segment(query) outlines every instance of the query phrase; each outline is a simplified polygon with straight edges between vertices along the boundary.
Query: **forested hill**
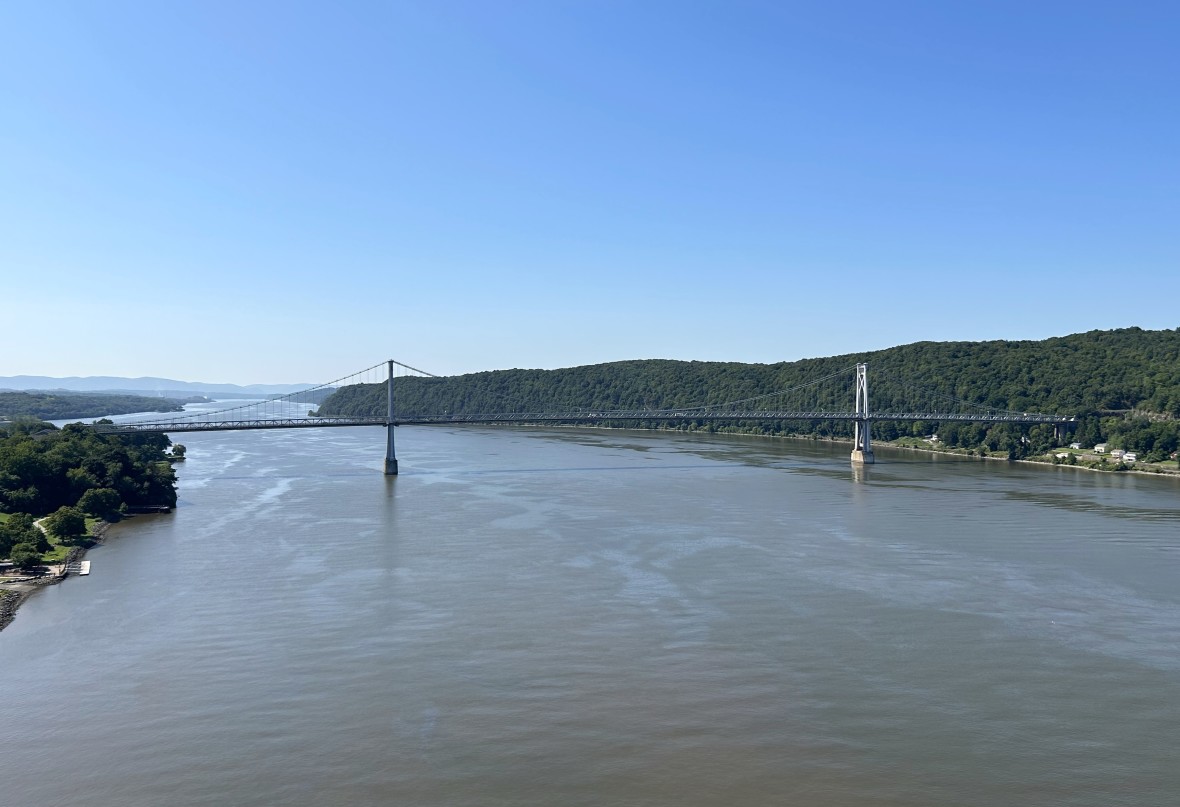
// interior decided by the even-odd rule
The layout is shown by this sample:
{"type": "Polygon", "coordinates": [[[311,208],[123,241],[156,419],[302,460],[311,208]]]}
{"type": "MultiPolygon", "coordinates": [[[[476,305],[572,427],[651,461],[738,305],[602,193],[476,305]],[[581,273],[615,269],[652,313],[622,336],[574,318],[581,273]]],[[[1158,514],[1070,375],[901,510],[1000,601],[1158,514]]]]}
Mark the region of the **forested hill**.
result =
{"type": "Polygon", "coordinates": [[[61,420],[71,418],[90,418],[141,412],[174,412],[183,411],[183,402],[195,400],[206,400],[202,397],[188,398],[184,401],[167,398],[120,394],[52,393],[42,392],[0,391],[0,418],[10,418],[18,416],[29,416],[45,420],[61,420]]]}
{"type": "Polygon", "coordinates": [[[1153,331],[1131,328],[1105,331],[1095,331],[1038,341],[922,342],[870,353],[865,359],[875,369],[942,391],[952,391],[959,397],[1013,410],[1034,410],[1078,416],[1115,411],[1138,410],[1180,418],[1180,329],[1153,331]]]}
{"type": "MultiPolygon", "coordinates": [[[[966,400],[1010,410],[1049,412],[1074,416],[1135,410],[1180,418],[1180,330],[1149,331],[1133,328],[1092,332],[1037,341],[921,342],[867,353],[771,364],[653,360],[636,360],[553,370],[503,370],[440,378],[402,378],[397,381],[398,411],[404,413],[448,410],[454,412],[541,411],[562,407],[619,408],[661,408],[730,401],[787,388],[861,362],[869,363],[875,403],[881,409],[889,399],[906,397],[893,378],[966,400]]],[[[319,412],[326,415],[381,415],[385,407],[383,385],[346,387],[325,401],[319,412]]]]}
{"type": "MultiPolygon", "coordinates": [[[[560,408],[665,408],[731,401],[783,390],[866,361],[870,368],[870,386],[874,409],[887,410],[892,402],[903,404],[913,396],[898,380],[956,398],[998,408],[1082,417],[1089,441],[1108,437],[1116,426],[1108,421],[1142,413],[1150,422],[1180,418],[1180,330],[1153,331],[1131,328],[1084,333],[1038,341],[922,342],[871,352],[772,364],[638,360],[553,370],[503,370],[440,378],[401,378],[395,383],[398,414],[453,412],[550,411],[560,408]]],[[[384,385],[344,387],[320,406],[323,415],[382,415],[386,407],[384,385]]],[[[850,407],[853,390],[832,388],[830,395],[850,407]]],[[[839,431],[839,424],[819,429],[839,431]]]]}

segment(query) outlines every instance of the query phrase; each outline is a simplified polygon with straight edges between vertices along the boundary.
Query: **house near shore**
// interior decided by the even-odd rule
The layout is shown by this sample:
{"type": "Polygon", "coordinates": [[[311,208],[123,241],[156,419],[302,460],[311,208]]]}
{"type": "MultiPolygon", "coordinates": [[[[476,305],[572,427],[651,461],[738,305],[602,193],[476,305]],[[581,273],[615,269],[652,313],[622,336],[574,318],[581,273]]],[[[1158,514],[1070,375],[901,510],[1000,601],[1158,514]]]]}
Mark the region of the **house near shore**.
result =
{"type": "Polygon", "coordinates": [[[1122,449],[1115,449],[1110,452],[1111,457],[1115,459],[1121,459],[1126,452],[1122,449]]]}
{"type": "Polygon", "coordinates": [[[1068,444],[1070,449],[1080,450],[1082,445],[1078,442],[1068,444]]]}
{"type": "Polygon", "coordinates": [[[1137,461],[1137,454],[1133,452],[1124,452],[1123,456],[1122,458],[1124,462],[1128,462],[1132,463],[1137,461]]]}
{"type": "Polygon", "coordinates": [[[1095,445],[1094,450],[1097,453],[1106,453],[1107,447],[1107,443],[1100,443],[1095,445]]]}

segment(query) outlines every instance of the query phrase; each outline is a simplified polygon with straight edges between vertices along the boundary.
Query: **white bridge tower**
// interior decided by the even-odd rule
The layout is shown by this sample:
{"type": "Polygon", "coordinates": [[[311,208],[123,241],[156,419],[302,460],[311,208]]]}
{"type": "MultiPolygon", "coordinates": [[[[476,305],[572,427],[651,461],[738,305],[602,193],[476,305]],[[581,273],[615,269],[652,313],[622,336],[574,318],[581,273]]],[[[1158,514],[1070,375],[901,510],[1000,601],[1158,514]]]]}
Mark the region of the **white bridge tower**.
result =
{"type": "Polygon", "coordinates": [[[855,464],[871,464],[875,461],[871,445],[867,382],[867,364],[859,363],[856,367],[857,372],[856,385],[856,398],[854,428],[854,448],[851,454],[851,461],[855,464]]]}
{"type": "Polygon", "coordinates": [[[398,474],[398,464],[395,453],[394,422],[394,361],[390,360],[388,364],[387,391],[387,415],[386,419],[387,439],[387,449],[384,466],[384,474],[390,476],[398,474]]]}

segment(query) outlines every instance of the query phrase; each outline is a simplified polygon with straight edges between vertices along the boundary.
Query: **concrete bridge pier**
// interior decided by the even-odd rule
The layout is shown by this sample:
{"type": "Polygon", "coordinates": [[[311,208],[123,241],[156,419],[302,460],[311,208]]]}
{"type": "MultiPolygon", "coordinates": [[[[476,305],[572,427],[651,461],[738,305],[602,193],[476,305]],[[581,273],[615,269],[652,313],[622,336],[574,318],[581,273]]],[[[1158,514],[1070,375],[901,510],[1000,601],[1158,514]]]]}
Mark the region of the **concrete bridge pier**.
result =
{"type": "Polygon", "coordinates": [[[876,461],[871,447],[871,441],[868,421],[857,420],[855,424],[854,449],[851,454],[851,461],[856,464],[872,464],[876,461]]]}
{"type": "Polygon", "coordinates": [[[387,451],[384,466],[384,475],[398,475],[398,462],[395,455],[394,442],[394,432],[395,426],[391,424],[387,424],[387,451]]]}
{"type": "Polygon", "coordinates": [[[384,466],[384,475],[398,475],[398,464],[395,453],[394,420],[394,362],[389,359],[388,364],[387,395],[387,416],[386,420],[387,438],[387,448],[384,466]]]}
{"type": "Polygon", "coordinates": [[[851,454],[851,461],[855,464],[872,464],[876,461],[871,448],[870,423],[868,416],[867,365],[862,363],[857,365],[856,396],[856,405],[855,410],[857,417],[854,423],[854,449],[851,454]]]}

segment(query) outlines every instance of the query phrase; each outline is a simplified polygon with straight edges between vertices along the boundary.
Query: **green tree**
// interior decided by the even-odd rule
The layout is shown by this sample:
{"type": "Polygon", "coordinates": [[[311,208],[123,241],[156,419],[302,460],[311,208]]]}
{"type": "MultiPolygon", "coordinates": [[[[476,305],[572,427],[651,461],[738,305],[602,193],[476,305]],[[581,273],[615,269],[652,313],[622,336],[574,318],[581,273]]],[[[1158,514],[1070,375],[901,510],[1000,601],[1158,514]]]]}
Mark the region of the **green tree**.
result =
{"type": "Polygon", "coordinates": [[[78,508],[84,512],[109,521],[117,520],[120,514],[120,509],[123,503],[119,494],[116,490],[109,488],[94,488],[83,494],[78,503],[78,508]]]}
{"type": "Polygon", "coordinates": [[[13,546],[23,543],[37,544],[44,539],[43,534],[35,525],[33,516],[27,513],[13,513],[6,522],[0,523],[0,557],[7,557],[13,546]]]}
{"type": "Polygon", "coordinates": [[[30,569],[40,564],[42,559],[41,554],[33,544],[25,543],[21,543],[13,547],[11,551],[10,557],[14,564],[22,569],[30,569]]]}
{"type": "Polygon", "coordinates": [[[47,532],[57,537],[64,542],[74,542],[86,533],[85,514],[76,507],[63,506],[49,516],[44,519],[42,523],[47,532]]]}

